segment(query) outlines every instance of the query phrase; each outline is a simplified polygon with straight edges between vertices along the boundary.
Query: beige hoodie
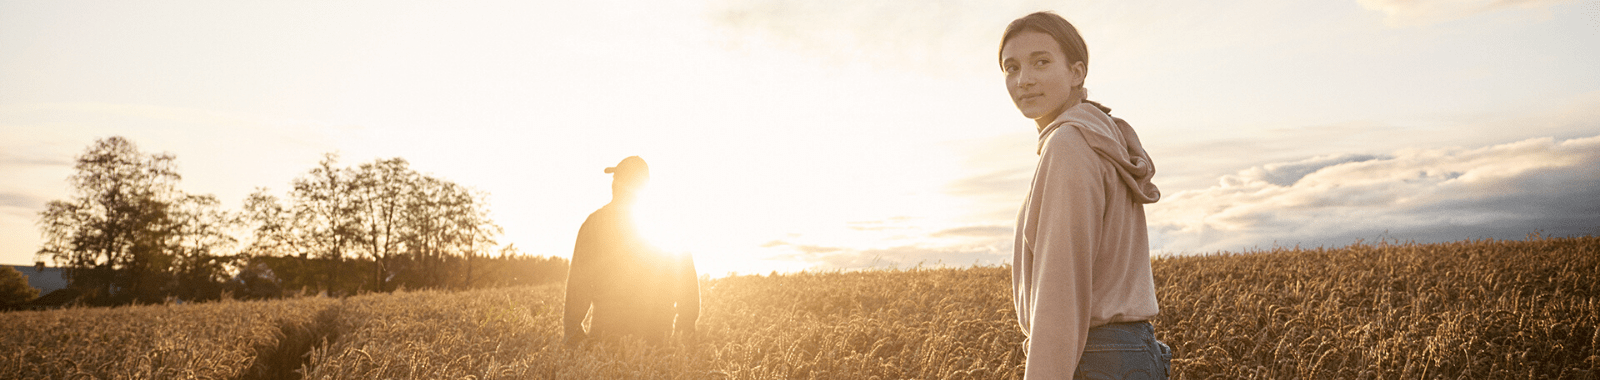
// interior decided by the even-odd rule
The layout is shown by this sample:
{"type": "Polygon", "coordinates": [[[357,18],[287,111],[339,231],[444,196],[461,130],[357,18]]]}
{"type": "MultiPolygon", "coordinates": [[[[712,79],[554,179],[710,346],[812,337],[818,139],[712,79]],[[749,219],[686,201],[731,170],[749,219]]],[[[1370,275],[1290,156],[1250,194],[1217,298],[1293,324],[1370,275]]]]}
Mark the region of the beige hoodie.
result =
{"type": "Polygon", "coordinates": [[[1150,181],[1154,173],[1153,165],[1132,128],[1123,120],[1111,117],[1090,102],[1073,106],[1040,132],[1039,161],[1029,194],[1019,214],[1013,264],[1013,297],[1022,330],[1027,334],[1026,379],[1070,379],[1081,357],[1089,328],[1109,323],[1151,320],[1158,312],[1148,250],[1147,229],[1143,204],[1158,201],[1160,192],[1150,181]]]}

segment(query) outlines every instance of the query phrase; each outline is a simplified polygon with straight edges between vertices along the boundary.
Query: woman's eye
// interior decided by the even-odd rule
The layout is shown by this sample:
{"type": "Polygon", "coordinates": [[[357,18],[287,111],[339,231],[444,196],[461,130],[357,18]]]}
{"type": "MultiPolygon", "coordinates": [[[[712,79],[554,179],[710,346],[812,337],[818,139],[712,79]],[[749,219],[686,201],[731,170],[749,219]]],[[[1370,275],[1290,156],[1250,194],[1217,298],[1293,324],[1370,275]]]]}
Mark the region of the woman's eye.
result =
{"type": "Polygon", "coordinates": [[[1049,61],[1047,60],[1037,60],[1039,61],[1035,61],[1035,66],[1043,66],[1049,63],[1049,61]]]}
{"type": "Polygon", "coordinates": [[[1003,72],[1009,74],[1017,72],[1019,68],[1015,65],[1008,65],[1004,67],[1003,68],[1003,72]]]}

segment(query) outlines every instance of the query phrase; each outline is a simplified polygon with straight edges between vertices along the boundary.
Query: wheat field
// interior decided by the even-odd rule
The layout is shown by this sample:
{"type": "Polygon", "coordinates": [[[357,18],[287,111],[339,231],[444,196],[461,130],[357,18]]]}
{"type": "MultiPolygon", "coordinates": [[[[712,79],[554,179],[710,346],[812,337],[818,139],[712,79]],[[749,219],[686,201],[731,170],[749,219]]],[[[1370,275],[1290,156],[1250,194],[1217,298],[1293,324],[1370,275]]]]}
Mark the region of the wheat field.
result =
{"type": "MultiPolygon", "coordinates": [[[[707,279],[702,284],[703,309],[698,340],[651,346],[634,341],[566,350],[560,346],[561,286],[531,286],[458,292],[413,291],[342,298],[303,297],[283,300],[0,313],[0,378],[34,379],[260,379],[302,376],[309,379],[447,378],[454,379],[1007,379],[1020,377],[1023,352],[1009,293],[1008,267],[935,268],[919,267],[881,271],[804,273],[707,279]]],[[[1467,241],[1441,244],[1361,243],[1339,249],[1286,249],[1154,259],[1161,314],[1155,321],[1157,336],[1174,348],[1173,379],[1405,379],[1510,378],[1595,379],[1600,366],[1600,304],[1595,273],[1600,272],[1600,238],[1530,238],[1525,241],[1467,241]]]]}

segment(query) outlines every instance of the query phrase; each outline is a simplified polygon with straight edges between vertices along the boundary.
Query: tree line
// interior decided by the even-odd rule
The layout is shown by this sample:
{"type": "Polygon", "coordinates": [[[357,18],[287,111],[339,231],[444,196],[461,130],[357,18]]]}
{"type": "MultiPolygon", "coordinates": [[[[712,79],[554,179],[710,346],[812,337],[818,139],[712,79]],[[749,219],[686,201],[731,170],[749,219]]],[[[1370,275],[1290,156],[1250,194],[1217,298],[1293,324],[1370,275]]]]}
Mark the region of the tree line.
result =
{"type": "Polygon", "coordinates": [[[215,196],[189,194],[177,188],[180,179],[173,154],[144,154],[126,137],[110,137],[95,141],[76,161],[75,172],[69,179],[71,198],[49,202],[37,221],[45,241],[35,257],[40,264],[49,260],[62,267],[69,284],[67,297],[91,304],[152,303],[171,299],[270,298],[292,293],[319,293],[339,295],[410,288],[452,289],[564,281],[567,260],[557,257],[529,257],[510,245],[501,246],[495,241],[502,231],[489,217],[486,193],[413,170],[403,158],[380,159],[354,166],[340,167],[337,154],[328,154],[313,168],[292,181],[286,197],[279,197],[266,188],[257,188],[238,211],[225,210],[215,196]]]}

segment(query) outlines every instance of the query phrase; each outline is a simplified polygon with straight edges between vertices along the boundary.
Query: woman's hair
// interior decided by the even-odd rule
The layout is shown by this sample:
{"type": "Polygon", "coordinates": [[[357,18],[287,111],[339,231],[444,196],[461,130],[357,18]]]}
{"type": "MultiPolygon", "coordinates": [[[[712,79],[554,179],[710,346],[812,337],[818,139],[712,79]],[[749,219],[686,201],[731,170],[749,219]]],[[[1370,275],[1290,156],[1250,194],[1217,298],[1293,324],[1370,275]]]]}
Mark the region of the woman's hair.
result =
{"type": "Polygon", "coordinates": [[[1052,12],[1042,10],[1017,19],[1010,23],[1006,29],[1001,41],[1001,47],[1003,51],[1004,44],[1017,34],[1026,31],[1032,31],[1044,33],[1052,37],[1059,45],[1069,65],[1075,62],[1083,62],[1087,70],[1088,63],[1088,54],[1085,42],[1073,25],[1062,17],[1052,12]]]}
{"type": "MultiPolygon", "coordinates": [[[[1019,18],[1010,23],[1005,30],[1000,45],[1002,51],[1005,43],[1021,32],[1028,31],[1040,32],[1051,36],[1058,44],[1065,57],[1065,64],[1069,65],[1076,62],[1083,62],[1085,75],[1087,75],[1089,60],[1088,53],[1085,42],[1074,26],[1064,18],[1050,11],[1040,11],[1019,18]]],[[[1086,101],[1087,92],[1083,88],[1081,83],[1074,90],[1076,97],[1081,101],[1086,101]]],[[[1109,113],[1109,108],[1091,102],[1104,111],[1109,113]]],[[[1000,56],[1000,65],[1004,67],[1004,58],[1000,56]]]]}

